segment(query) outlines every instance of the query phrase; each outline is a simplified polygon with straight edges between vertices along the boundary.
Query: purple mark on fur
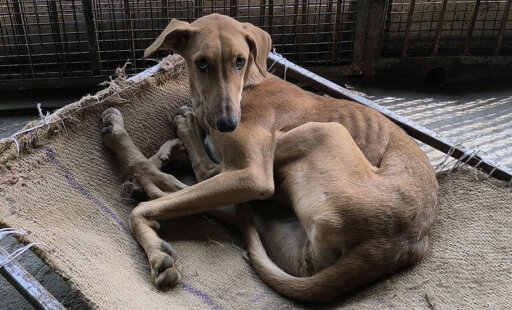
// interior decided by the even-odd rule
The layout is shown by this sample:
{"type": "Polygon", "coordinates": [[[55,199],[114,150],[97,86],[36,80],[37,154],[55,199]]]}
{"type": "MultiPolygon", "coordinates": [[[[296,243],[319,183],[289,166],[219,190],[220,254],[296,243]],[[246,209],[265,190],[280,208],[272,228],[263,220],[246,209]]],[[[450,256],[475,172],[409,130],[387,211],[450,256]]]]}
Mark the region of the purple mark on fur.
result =
{"type": "Polygon", "coordinates": [[[194,295],[199,298],[205,303],[213,309],[217,310],[221,310],[223,309],[220,305],[216,304],[214,300],[206,293],[200,290],[193,287],[189,284],[184,283],[180,283],[180,287],[184,289],[186,291],[194,295]]]}
{"type": "Polygon", "coordinates": [[[72,187],[94,203],[98,207],[108,215],[117,224],[128,234],[133,238],[131,232],[119,218],[106,206],[98,199],[90,193],[77,182],[67,167],[63,164],[56,158],[55,154],[51,148],[45,146],[45,150],[52,163],[54,163],[64,174],[68,182],[72,187]]]}

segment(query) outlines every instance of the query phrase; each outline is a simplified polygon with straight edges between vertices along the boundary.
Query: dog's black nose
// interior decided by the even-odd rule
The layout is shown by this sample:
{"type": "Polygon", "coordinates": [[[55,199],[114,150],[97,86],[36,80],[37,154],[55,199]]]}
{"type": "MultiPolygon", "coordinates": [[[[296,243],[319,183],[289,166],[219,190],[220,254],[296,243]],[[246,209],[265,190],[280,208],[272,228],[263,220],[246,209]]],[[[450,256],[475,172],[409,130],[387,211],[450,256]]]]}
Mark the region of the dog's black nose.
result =
{"type": "Polygon", "coordinates": [[[218,119],[216,125],[217,129],[221,132],[232,132],[237,128],[238,124],[236,117],[232,116],[228,116],[227,118],[221,117],[223,118],[218,119]]]}

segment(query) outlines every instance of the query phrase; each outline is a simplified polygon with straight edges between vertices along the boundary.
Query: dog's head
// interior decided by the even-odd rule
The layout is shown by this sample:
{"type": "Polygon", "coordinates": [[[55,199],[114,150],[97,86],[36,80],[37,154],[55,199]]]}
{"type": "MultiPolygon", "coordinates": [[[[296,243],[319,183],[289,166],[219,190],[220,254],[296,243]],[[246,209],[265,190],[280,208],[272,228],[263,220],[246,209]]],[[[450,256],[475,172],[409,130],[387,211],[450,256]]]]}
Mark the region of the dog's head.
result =
{"type": "Polygon", "coordinates": [[[144,56],[148,57],[161,48],[167,48],[184,57],[186,61],[190,79],[190,87],[195,111],[201,110],[210,127],[221,132],[231,132],[235,130],[241,118],[241,109],[240,105],[243,88],[260,82],[267,75],[267,57],[271,47],[271,39],[268,33],[248,23],[241,23],[229,17],[217,14],[213,14],[198,19],[191,24],[174,19],[171,22],[151,46],[146,49],[144,56]]]}

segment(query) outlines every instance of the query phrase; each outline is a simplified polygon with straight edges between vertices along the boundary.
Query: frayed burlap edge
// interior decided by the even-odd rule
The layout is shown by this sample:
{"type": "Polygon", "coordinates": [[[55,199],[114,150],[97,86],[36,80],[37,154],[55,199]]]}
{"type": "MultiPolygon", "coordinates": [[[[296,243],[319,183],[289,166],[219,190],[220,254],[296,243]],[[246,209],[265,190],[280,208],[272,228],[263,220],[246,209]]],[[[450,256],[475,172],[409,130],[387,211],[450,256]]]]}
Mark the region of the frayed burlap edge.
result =
{"type": "Polygon", "coordinates": [[[119,106],[130,104],[128,98],[136,94],[146,87],[157,86],[167,81],[179,78],[187,72],[184,59],[178,55],[170,55],[162,60],[158,65],[157,70],[148,76],[127,78],[125,74],[125,67],[116,69],[116,78],[101,84],[108,86],[94,95],[86,95],[76,102],[67,105],[46,116],[42,116],[41,120],[33,121],[28,124],[16,134],[11,137],[0,140],[0,166],[9,168],[8,165],[9,161],[17,158],[25,153],[30,153],[32,149],[42,146],[55,139],[76,129],[77,125],[85,112],[88,115],[95,114],[99,116],[106,107],[119,106]]]}
{"type": "Polygon", "coordinates": [[[445,178],[443,179],[449,178],[451,174],[456,172],[465,171],[473,175],[476,181],[484,181],[488,182],[488,185],[494,189],[504,193],[510,193],[512,190],[512,180],[510,181],[500,180],[493,177],[487,173],[477,168],[475,168],[464,163],[452,168],[436,172],[436,179],[445,178]]]}

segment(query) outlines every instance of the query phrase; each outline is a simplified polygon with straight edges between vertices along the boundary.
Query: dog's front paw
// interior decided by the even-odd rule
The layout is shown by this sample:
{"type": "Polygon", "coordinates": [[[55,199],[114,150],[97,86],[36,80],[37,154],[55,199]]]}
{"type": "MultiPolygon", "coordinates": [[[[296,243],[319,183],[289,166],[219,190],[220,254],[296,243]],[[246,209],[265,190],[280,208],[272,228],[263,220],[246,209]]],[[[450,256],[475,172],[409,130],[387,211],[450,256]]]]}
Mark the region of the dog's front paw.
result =
{"type": "Polygon", "coordinates": [[[195,114],[192,108],[187,106],[180,106],[172,122],[173,129],[177,136],[182,139],[192,132],[196,131],[197,129],[195,114]]]}
{"type": "Polygon", "coordinates": [[[108,108],[102,113],[103,127],[101,133],[104,140],[107,144],[109,139],[113,136],[119,135],[121,133],[125,132],[124,124],[122,115],[120,111],[114,108],[108,108]]]}
{"type": "Polygon", "coordinates": [[[161,241],[161,250],[154,254],[152,256],[150,260],[152,278],[155,285],[159,290],[164,290],[175,287],[179,282],[181,280],[181,276],[179,272],[175,267],[175,264],[177,257],[176,253],[170,244],[164,241],[161,241]]]}

